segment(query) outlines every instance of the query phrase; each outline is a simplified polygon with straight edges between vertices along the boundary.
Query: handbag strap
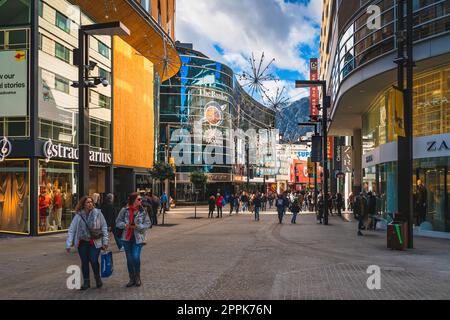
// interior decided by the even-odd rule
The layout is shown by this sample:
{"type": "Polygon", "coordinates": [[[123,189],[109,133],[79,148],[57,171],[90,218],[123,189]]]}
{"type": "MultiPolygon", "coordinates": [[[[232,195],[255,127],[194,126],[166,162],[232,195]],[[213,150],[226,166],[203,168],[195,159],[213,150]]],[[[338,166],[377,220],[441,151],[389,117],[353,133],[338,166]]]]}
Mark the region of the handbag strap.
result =
{"type": "Polygon", "coordinates": [[[86,220],[82,215],[80,212],[79,216],[80,214],[80,217],[85,223],[87,227],[87,230],[91,238],[92,238],[89,226],[86,220]]]}

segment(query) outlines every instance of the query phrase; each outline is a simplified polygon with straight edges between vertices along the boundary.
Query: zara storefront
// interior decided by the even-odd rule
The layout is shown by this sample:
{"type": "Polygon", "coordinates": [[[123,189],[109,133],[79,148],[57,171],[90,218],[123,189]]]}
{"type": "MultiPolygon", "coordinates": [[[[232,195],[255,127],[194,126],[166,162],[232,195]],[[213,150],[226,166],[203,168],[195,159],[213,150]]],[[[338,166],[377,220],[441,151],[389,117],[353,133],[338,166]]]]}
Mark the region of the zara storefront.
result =
{"type": "MultiPolygon", "coordinates": [[[[414,204],[415,225],[421,225],[426,221],[426,227],[434,231],[450,232],[450,209],[449,205],[450,191],[450,65],[444,65],[437,68],[417,75],[414,82],[413,128],[414,135],[413,150],[414,163],[413,168],[414,204]]],[[[393,121],[395,114],[395,98],[393,90],[389,88],[378,96],[367,113],[363,115],[363,149],[364,187],[366,191],[375,191],[380,198],[379,207],[381,212],[391,214],[397,212],[397,188],[401,192],[402,185],[398,185],[397,172],[397,138],[394,128],[393,121]]]]}

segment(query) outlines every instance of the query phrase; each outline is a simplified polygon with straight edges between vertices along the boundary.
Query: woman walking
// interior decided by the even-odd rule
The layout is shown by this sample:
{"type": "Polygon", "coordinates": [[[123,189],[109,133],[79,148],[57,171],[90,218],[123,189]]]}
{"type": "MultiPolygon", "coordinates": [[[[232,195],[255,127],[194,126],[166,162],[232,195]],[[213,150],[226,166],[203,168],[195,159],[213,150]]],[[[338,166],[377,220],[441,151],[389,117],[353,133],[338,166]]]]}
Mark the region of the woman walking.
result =
{"type": "Polygon", "coordinates": [[[66,249],[69,254],[72,246],[77,247],[82,266],[83,284],[80,290],[86,290],[90,288],[89,263],[93,270],[97,288],[99,288],[103,286],[100,275],[99,258],[101,249],[107,250],[109,242],[108,233],[108,229],[106,221],[102,213],[99,209],[94,208],[94,202],[91,197],[85,196],[78,203],[75,209],[77,213],[74,218],[69,228],[66,244],[66,249]]]}
{"type": "Polygon", "coordinates": [[[125,250],[127,261],[127,266],[129,274],[129,283],[125,286],[130,287],[134,286],[138,287],[141,286],[140,271],[140,259],[142,247],[146,244],[146,232],[151,226],[151,222],[149,216],[142,206],[142,197],[137,193],[132,193],[128,199],[128,205],[120,211],[119,215],[116,221],[116,227],[123,230],[122,235],[121,242],[125,250]]]}

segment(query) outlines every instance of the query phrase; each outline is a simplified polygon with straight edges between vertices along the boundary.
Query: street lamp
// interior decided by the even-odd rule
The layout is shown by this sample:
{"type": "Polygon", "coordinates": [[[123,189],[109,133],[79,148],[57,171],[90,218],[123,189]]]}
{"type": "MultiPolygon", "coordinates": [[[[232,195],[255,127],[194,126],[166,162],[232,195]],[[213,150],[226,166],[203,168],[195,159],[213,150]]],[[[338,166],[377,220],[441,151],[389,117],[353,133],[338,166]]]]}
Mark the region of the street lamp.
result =
{"type": "MultiPolygon", "coordinates": [[[[318,190],[317,173],[317,162],[314,162],[314,210],[317,211],[317,194],[318,190]]],[[[314,127],[314,135],[315,137],[319,136],[318,131],[318,127],[319,123],[317,122],[309,122],[307,123],[301,123],[297,124],[300,126],[309,127],[314,127]]],[[[310,142],[308,142],[308,146],[313,144],[310,142]]]]}
{"type": "Polygon", "coordinates": [[[89,148],[90,120],[89,111],[88,88],[97,86],[95,83],[106,85],[105,79],[94,79],[94,82],[88,81],[93,79],[89,77],[89,71],[91,71],[94,65],[92,63],[88,63],[89,59],[89,35],[104,35],[108,36],[121,35],[130,35],[128,28],[118,21],[112,22],[81,26],[78,33],[79,46],[77,51],[78,61],[78,80],[79,102],[79,106],[78,110],[79,114],[78,128],[79,136],[79,167],[78,194],[79,198],[89,194],[89,148]]]}
{"type": "Polygon", "coordinates": [[[296,80],[296,88],[318,87],[322,87],[322,123],[323,155],[323,167],[324,171],[323,180],[323,210],[324,224],[328,226],[328,202],[326,197],[328,196],[328,155],[327,151],[328,147],[328,139],[327,135],[328,123],[328,108],[330,107],[331,101],[330,97],[327,94],[327,88],[326,81],[320,80],[296,80]]]}

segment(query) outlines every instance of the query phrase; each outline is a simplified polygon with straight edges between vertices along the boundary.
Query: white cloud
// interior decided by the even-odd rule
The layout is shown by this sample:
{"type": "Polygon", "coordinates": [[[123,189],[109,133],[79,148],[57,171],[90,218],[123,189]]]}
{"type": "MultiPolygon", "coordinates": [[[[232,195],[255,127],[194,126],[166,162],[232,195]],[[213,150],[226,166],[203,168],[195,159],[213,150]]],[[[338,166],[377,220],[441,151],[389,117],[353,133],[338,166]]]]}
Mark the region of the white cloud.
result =
{"type": "Polygon", "coordinates": [[[282,0],[177,0],[177,27],[176,34],[178,41],[194,43],[194,48],[216,60],[228,64],[238,72],[248,68],[248,59],[253,51],[257,57],[264,51],[268,62],[275,57],[275,66],[280,69],[284,69],[298,72],[306,77],[309,72],[309,57],[300,57],[299,46],[317,47],[315,41],[320,33],[319,27],[321,18],[322,0],[312,0],[306,5],[298,3],[286,3],[282,0]],[[219,45],[224,51],[223,55],[217,52],[213,45],[219,45]]]}

